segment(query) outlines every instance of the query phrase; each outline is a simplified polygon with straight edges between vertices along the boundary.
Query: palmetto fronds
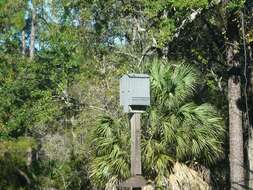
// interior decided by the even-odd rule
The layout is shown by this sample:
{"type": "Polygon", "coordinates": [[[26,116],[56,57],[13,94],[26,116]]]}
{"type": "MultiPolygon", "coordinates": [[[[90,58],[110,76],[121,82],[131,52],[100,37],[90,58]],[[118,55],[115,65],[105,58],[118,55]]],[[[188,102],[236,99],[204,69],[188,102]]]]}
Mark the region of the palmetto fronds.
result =
{"type": "Polygon", "coordinates": [[[151,86],[152,90],[153,102],[156,105],[161,105],[163,109],[172,109],[181,105],[190,97],[192,96],[198,83],[198,76],[196,70],[192,67],[188,65],[180,65],[174,66],[167,64],[163,64],[156,60],[152,65],[150,70],[151,76],[151,86]]]}
{"type": "Polygon", "coordinates": [[[129,140],[130,136],[129,135],[130,131],[128,129],[128,124],[123,122],[120,120],[113,120],[109,117],[100,117],[99,123],[93,133],[93,141],[91,146],[94,158],[91,162],[90,168],[91,172],[90,176],[95,182],[99,186],[103,186],[106,184],[108,186],[119,179],[125,178],[130,175],[129,166],[129,151],[130,147],[129,140]]]}
{"type": "MultiPolygon", "coordinates": [[[[167,63],[163,63],[156,61],[152,66],[150,70],[151,76],[152,105],[143,118],[142,123],[142,154],[143,172],[146,177],[155,181],[156,185],[166,189],[169,185],[175,162],[188,163],[193,161],[208,166],[214,163],[214,161],[222,156],[222,144],[225,131],[223,122],[215,108],[209,104],[204,104],[198,105],[193,102],[193,97],[198,85],[198,75],[196,70],[192,67],[184,64],[170,65],[167,63]]],[[[112,119],[108,117],[102,117],[94,133],[93,149],[94,155],[94,159],[91,163],[91,176],[97,184],[103,186],[111,179],[116,176],[117,180],[123,179],[130,175],[129,171],[130,149],[130,127],[129,129],[127,118],[117,119],[112,119]]]]}
{"type": "Polygon", "coordinates": [[[176,162],[173,168],[173,174],[170,175],[169,180],[170,185],[170,189],[175,190],[193,190],[191,189],[198,190],[209,190],[210,188],[210,187],[202,178],[197,172],[183,164],[176,162]]]}
{"type": "Polygon", "coordinates": [[[112,178],[107,182],[105,186],[105,190],[117,190],[118,180],[117,176],[112,176],[114,177],[110,177],[112,178]]]}

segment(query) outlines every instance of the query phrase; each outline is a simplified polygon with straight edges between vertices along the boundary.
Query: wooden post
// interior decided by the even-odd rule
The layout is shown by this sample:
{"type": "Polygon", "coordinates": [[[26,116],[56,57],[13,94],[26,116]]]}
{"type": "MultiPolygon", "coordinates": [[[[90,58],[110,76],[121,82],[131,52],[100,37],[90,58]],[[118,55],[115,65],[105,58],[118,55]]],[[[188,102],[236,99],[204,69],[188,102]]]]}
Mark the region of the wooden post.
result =
{"type": "Polygon", "coordinates": [[[139,113],[133,113],[132,117],[131,118],[131,172],[132,176],[139,175],[140,175],[142,174],[141,169],[142,171],[141,164],[141,124],[140,120],[141,118],[141,114],[139,113]]]}
{"type": "Polygon", "coordinates": [[[131,177],[129,178],[125,181],[120,184],[119,187],[130,188],[130,190],[140,190],[148,183],[142,175],[141,158],[141,113],[131,113],[129,116],[130,120],[131,130],[131,177]]]}

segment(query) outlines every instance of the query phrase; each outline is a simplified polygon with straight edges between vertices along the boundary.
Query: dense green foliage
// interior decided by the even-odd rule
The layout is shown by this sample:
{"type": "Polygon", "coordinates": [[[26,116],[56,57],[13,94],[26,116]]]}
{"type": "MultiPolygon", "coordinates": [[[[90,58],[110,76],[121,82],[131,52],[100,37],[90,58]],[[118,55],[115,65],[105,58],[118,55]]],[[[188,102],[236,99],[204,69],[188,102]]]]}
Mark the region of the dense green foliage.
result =
{"type": "MultiPolygon", "coordinates": [[[[225,189],[229,187],[228,173],[229,169],[227,128],[228,124],[227,81],[230,70],[226,63],[226,46],[231,33],[236,35],[238,42],[237,49],[240,62],[244,62],[244,52],[241,14],[244,13],[247,60],[252,62],[253,29],[252,24],[252,0],[232,0],[227,3],[219,0],[160,0],[156,1],[146,0],[137,1],[87,0],[0,0],[0,172],[0,189],[6,190],[25,189],[39,189],[80,190],[96,188],[109,189],[120,181],[130,176],[130,130],[127,116],[123,114],[119,104],[119,78],[126,73],[147,73],[151,75],[152,105],[142,117],[142,159],[144,176],[160,187],[168,190],[172,177],[177,176],[175,167],[188,168],[183,171],[195,171],[202,185],[206,183],[216,189],[225,189]],[[232,17],[239,31],[235,34],[227,28],[232,17]],[[35,56],[31,57],[30,53],[34,32],[35,56]],[[203,173],[209,173],[211,182],[206,179],[203,173]]],[[[246,90],[241,99],[240,108],[252,114],[252,100],[248,98],[248,109],[244,107],[247,93],[252,93],[250,68],[245,65],[246,72],[242,69],[237,71],[243,78],[242,88],[246,90]]],[[[245,126],[245,138],[249,134],[245,126]]]]}

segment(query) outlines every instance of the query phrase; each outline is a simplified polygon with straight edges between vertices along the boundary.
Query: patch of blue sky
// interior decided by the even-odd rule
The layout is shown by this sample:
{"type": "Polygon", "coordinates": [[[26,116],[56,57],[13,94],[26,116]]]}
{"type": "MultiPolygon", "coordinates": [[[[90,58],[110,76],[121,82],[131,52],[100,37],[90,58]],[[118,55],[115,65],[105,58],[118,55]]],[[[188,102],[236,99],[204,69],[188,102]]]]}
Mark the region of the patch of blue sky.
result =
{"type": "Polygon", "coordinates": [[[123,46],[127,43],[127,39],[124,37],[119,37],[115,36],[114,38],[113,36],[113,41],[115,45],[119,46],[123,46]]]}

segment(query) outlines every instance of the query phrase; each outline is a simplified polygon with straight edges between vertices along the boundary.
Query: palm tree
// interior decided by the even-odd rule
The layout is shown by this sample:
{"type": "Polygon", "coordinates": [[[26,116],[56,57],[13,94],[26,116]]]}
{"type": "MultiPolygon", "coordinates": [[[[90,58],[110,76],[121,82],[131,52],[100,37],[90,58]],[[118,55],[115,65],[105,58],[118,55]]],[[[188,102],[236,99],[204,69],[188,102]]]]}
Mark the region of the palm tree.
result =
{"type": "MultiPolygon", "coordinates": [[[[190,164],[194,163],[209,166],[222,156],[222,145],[224,134],[224,127],[222,119],[219,115],[214,107],[207,103],[199,105],[193,102],[193,98],[196,91],[196,87],[200,84],[198,78],[198,73],[193,67],[183,64],[172,65],[158,61],[154,61],[150,69],[152,97],[152,105],[143,118],[142,135],[142,154],[143,172],[146,178],[151,179],[155,181],[156,186],[167,189],[169,185],[170,174],[172,174],[175,163],[181,162],[190,164]]],[[[107,117],[102,117],[94,132],[93,150],[94,158],[91,162],[91,176],[98,185],[103,186],[113,178],[121,180],[129,176],[130,144],[130,131],[128,123],[125,118],[117,119],[114,120],[107,117]]]]}
{"type": "Polygon", "coordinates": [[[187,163],[194,162],[208,166],[212,165],[222,154],[222,145],[224,134],[224,125],[222,119],[219,115],[214,107],[206,103],[199,105],[193,102],[193,98],[197,87],[200,83],[198,73],[192,66],[181,64],[174,65],[158,62],[151,64],[153,65],[150,71],[151,75],[151,85],[153,101],[152,106],[148,114],[148,119],[144,128],[145,134],[143,138],[143,160],[147,174],[154,178],[158,186],[168,186],[168,177],[176,161],[187,163]]]}

